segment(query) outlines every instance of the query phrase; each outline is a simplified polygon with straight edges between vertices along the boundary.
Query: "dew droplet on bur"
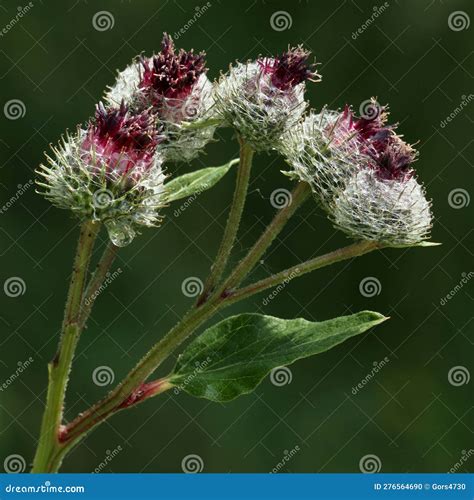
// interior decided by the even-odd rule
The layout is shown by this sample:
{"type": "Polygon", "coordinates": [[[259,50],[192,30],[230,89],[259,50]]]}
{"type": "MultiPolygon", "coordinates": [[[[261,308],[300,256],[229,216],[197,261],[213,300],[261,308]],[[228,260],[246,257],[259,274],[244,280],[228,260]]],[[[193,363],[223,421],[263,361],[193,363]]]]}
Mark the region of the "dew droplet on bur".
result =
{"type": "Polygon", "coordinates": [[[130,244],[133,240],[136,235],[136,232],[130,224],[125,222],[108,221],[105,223],[110,239],[114,245],[120,247],[124,247],[130,244]]]}

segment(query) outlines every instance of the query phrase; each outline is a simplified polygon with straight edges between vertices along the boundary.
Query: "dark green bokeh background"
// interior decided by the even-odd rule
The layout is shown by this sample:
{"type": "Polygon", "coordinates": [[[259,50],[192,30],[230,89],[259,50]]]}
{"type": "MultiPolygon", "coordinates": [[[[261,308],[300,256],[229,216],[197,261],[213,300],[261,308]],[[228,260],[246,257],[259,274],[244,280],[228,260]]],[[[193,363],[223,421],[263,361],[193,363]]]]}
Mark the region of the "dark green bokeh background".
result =
{"type": "MultiPolygon", "coordinates": [[[[389,1],[389,7],[356,41],[350,36],[373,12],[374,3],[360,0],[337,2],[212,1],[209,9],[176,43],[182,47],[207,51],[211,79],[232,62],[284,50],[288,44],[302,43],[314,52],[324,81],[309,86],[308,97],[313,107],[355,105],[375,95],[381,103],[390,102],[393,121],[399,122],[408,141],[420,141],[419,174],[433,200],[435,218],[433,238],[444,246],[427,249],[389,250],[328,268],[291,282],[267,307],[260,295],[224,313],[244,310],[317,320],[369,308],[392,316],[386,324],[327,353],[292,365],[292,384],[276,388],[267,378],[255,393],[225,405],[169,394],[117,416],[94,432],[67,458],[62,471],[92,472],[114,447],[123,449],[103,471],[126,472],[181,471],[181,460],[192,453],[202,457],[205,472],[268,472],[296,445],[300,450],[283,469],[294,472],[357,472],[363,455],[377,454],[385,472],[446,472],[472,447],[472,382],[456,387],[447,382],[450,368],[461,365],[472,373],[472,281],[443,307],[439,302],[472,267],[472,205],[457,210],[448,204],[449,192],[459,187],[472,194],[473,102],[445,127],[439,125],[473,89],[473,27],[455,32],[448,27],[448,16],[457,9],[474,16],[469,0],[389,1]],[[381,294],[368,299],[359,293],[359,282],[366,276],[376,277],[382,285],[381,294]],[[357,396],[350,391],[386,355],[391,360],[357,396]],[[292,26],[283,32],[271,29],[270,16],[280,9],[291,14],[292,26]]],[[[2,106],[10,99],[20,99],[26,106],[26,116],[14,121],[0,115],[1,187],[2,204],[16,193],[17,185],[32,179],[45,149],[65,131],[90,116],[106,85],[113,83],[116,68],[123,68],[137,53],[158,50],[162,32],[176,33],[195,13],[195,1],[36,1],[30,12],[0,40],[2,106]],[[92,16],[99,10],[111,11],[116,22],[112,30],[99,32],[92,27],[92,16]]],[[[112,367],[117,382],[193,302],[181,293],[181,283],[189,276],[205,277],[219,242],[235,178],[233,172],[211,191],[203,194],[178,218],[170,207],[163,228],[147,231],[121,254],[116,264],[123,272],[97,301],[93,317],[79,347],[68,394],[68,420],[107,391],[94,385],[90,374],[99,365],[112,367]]],[[[53,208],[30,188],[1,218],[1,281],[16,275],[26,282],[26,293],[14,299],[0,293],[0,382],[12,376],[19,362],[32,357],[35,362],[0,395],[0,462],[13,453],[32,461],[45,396],[46,364],[54,353],[78,229],[68,213],[53,208]]],[[[333,228],[318,209],[310,203],[293,219],[253,275],[254,279],[347,243],[333,228]]],[[[269,197],[276,188],[292,189],[289,180],[278,172],[285,166],[275,155],[258,155],[235,260],[252,244],[274,212],[269,197]]],[[[217,133],[223,140],[208,147],[207,154],[191,165],[168,166],[171,173],[223,163],[238,153],[230,130],[217,133]]],[[[2,27],[16,14],[17,5],[3,1],[0,10],[2,27]]],[[[458,470],[473,470],[473,457],[458,470]]]]}

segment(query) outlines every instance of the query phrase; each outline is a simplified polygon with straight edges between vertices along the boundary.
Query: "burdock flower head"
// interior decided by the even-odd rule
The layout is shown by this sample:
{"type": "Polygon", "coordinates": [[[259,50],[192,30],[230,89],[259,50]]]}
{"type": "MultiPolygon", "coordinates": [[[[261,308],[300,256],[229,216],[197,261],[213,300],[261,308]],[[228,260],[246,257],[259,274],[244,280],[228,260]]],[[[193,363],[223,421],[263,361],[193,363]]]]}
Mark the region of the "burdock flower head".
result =
{"type": "Polygon", "coordinates": [[[386,245],[395,246],[413,245],[429,238],[432,217],[431,212],[431,204],[426,198],[424,189],[416,179],[413,164],[419,154],[396,133],[396,125],[387,126],[388,111],[386,107],[380,107],[373,99],[371,115],[355,119],[350,110],[346,109],[343,125],[353,133],[361,154],[357,169],[349,178],[345,186],[334,198],[330,215],[336,226],[353,238],[379,242],[386,245]]]}
{"type": "Polygon", "coordinates": [[[308,64],[309,52],[300,47],[287,49],[288,51],[274,58],[261,58],[254,62],[240,63],[230,69],[228,74],[222,76],[215,89],[215,97],[217,113],[227,125],[234,127],[241,137],[249,143],[257,151],[269,150],[277,146],[283,134],[299,121],[305,111],[306,105],[304,98],[305,81],[319,81],[319,77],[313,64],[308,64]]]}
{"type": "Polygon", "coordinates": [[[181,49],[176,52],[171,36],[164,34],[160,52],[149,58],[140,57],[118,75],[116,82],[106,94],[106,100],[114,106],[124,101],[136,112],[151,108],[156,118],[158,129],[163,138],[161,146],[167,159],[173,161],[185,160],[190,162],[199,152],[212,138],[216,127],[212,125],[194,128],[185,126],[197,122],[203,122],[211,118],[211,110],[213,103],[211,95],[212,86],[206,75],[205,52],[197,53],[181,49]]]}
{"type": "Polygon", "coordinates": [[[54,155],[48,157],[48,164],[40,166],[38,173],[44,179],[37,184],[43,188],[42,194],[59,208],[69,209],[81,219],[89,219],[105,223],[112,241],[116,246],[123,246],[131,242],[139,226],[156,226],[161,219],[157,210],[164,205],[164,195],[163,184],[165,176],[161,167],[161,159],[157,151],[158,138],[152,114],[146,110],[137,114],[131,114],[127,106],[123,103],[118,107],[105,108],[101,103],[97,106],[95,117],[88,125],[86,129],[79,128],[74,135],[67,135],[60,145],[53,149],[54,155]]]}
{"type": "Polygon", "coordinates": [[[320,114],[310,113],[302,123],[286,134],[281,149],[292,169],[288,174],[310,184],[317,198],[337,227],[353,238],[374,241],[393,246],[413,245],[428,238],[431,227],[431,203],[426,199],[424,188],[417,182],[412,164],[418,153],[396,133],[396,125],[387,126],[388,110],[372,100],[367,115],[356,118],[348,106],[341,112],[324,110],[320,114]]]}
{"type": "Polygon", "coordinates": [[[336,191],[344,187],[348,179],[358,168],[357,163],[360,159],[360,144],[354,132],[346,123],[346,113],[324,109],[319,113],[312,111],[301,121],[289,130],[283,137],[278,148],[292,169],[284,174],[309,184],[318,202],[325,208],[330,205],[336,191]]]}

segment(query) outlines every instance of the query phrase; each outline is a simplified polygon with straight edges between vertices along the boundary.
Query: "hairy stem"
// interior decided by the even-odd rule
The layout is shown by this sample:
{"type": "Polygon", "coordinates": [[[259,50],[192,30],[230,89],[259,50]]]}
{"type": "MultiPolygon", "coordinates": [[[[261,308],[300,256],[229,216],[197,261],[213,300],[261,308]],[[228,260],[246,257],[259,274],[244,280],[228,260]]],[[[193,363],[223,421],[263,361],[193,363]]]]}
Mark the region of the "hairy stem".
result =
{"type": "Polygon", "coordinates": [[[180,345],[182,341],[218,311],[232,304],[249,297],[265,289],[283,282],[298,269],[297,277],[314,270],[344,260],[359,256],[379,248],[377,244],[370,242],[359,242],[341,249],[334,251],[295,266],[237,291],[225,298],[215,295],[202,307],[191,310],[185,317],[182,322],[175,326],[142,360],[129,374],[119,386],[103,400],[78,417],[67,426],[64,433],[65,445],[64,454],[76,444],[93,428],[117,412],[165,391],[172,387],[165,378],[154,382],[147,383],[143,382],[157,367],[164,360],[180,345]],[[150,390],[151,385],[155,390],[150,390]]]}
{"type": "Polygon", "coordinates": [[[286,224],[290,218],[308,197],[312,193],[309,185],[305,183],[299,183],[296,188],[292,191],[289,203],[279,211],[264,232],[245,257],[240,262],[227,280],[222,288],[222,293],[230,293],[232,289],[238,286],[253,268],[286,224]]]}
{"type": "Polygon", "coordinates": [[[97,294],[101,286],[106,278],[110,268],[116,256],[118,248],[119,248],[109,241],[97,265],[93,275],[86,288],[80,316],[80,321],[81,329],[85,325],[90,315],[97,294]]]}
{"type": "Polygon", "coordinates": [[[250,146],[242,140],[240,142],[240,159],[237,174],[237,179],[232,203],[221,244],[207,281],[197,303],[200,305],[206,301],[221,278],[227,264],[231,251],[236,239],[245,203],[249,182],[253,156],[254,152],[250,146]]]}
{"type": "Polygon", "coordinates": [[[85,282],[88,267],[99,225],[91,221],[87,221],[82,224],[66,303],[61,337],[57,354],[48,366],[49,379],[46,406],[43,417],[38,448],[35,457],[32,472],[47,472],[54,471],[59,465],[52,461],[53,456],[60,447],[59,436],[62,419],[66,388],[75,350],[80,333],[79,319],[85,282]]]}
{"type": "MultiPolygon", "coordinates": [[[[145,381],[168,356],[192,333],[222,307],[224,300],[220,299],[207,302],[198,308],[194,308],[186,314],[182,320],[166,334],[166,336],[155,345],[125,378],[122,382],[101,401],[79,416],[65,427],[62,437],[63,448],[57,451],[62,457],[94,427],[118,411],[129,407],[128,401],[146,385],[145,381]]],[[[164,390],[171,387],[163,385],[164,390]]],[[[140,401],[145,399],[140,396],[140,401]]]]}
{"type": "Polygon", "coordinates": [[[151,382],[145,382],[149,377],[196,329],[200,327],[219,310],[272,286],[282,283],[290,276],[296,277],[316,269],[378,249],[377,244],[369,242],[360,242],[315,258],[283,271],[251,285],[235,290],[235,288],[251,270],[296,210],[310,194],[309,188],[301,183],[293,191],[291,204],[279,211],[263,234],[227,280],[198,307],[191,309],[176,326],[171,329],[142,359],[116,388],[103,399],[65,426],[61,435],[61,447],[56,450],[55,462],[59,464],[64,456],[91,430],[117,412],[131,407],[155,395],[160,394],[172,387],[166,378],[151,382]]]}
{"type": "Polygon", "coordinates": [[[310,189],[305,184],[301,183],[293,190],[291,203],[278,212],[266,231],[237,267],[235,272],[231,274],[230,281],[228,280],[209,296],[207,301],[198,304],[185,315],[181,321],[174,327],[157,343],[151,349],[114,390],[110,392],[108,396],[86,411],[65,427],[61,435],[61,447],[55,451],[54,461],[59,466],[64,456],[93,428],[116,412],[129,407],[125,403],[145,385],[147,379],[178,346],[220,309],[235,301],[230,295],[227,301],[225,291],[238,284],[252,268],[297,209],[310,194],[310,189]]]}
{"type": "Polygon", "coordinates": [[[361,241],[345,247],[336,250],[301,263],[254,283],[236,290],[228,298],[228,303],[236,302],[267,289],[289,281],[300,276],[318,269],[335,263],[362,255],[383,247],[383,246],[375,242],[361,241]]]}

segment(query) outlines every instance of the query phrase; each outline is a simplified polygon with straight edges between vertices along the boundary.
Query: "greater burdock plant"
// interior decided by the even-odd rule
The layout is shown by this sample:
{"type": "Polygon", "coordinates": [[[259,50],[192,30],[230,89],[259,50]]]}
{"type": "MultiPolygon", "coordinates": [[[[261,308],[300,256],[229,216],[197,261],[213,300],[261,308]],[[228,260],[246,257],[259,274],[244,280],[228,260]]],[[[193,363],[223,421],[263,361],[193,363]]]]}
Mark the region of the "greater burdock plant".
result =
{"type": "Polygon", "coordinates": [[[65,456],[93,429],[112,416],[173,388],[214,401],[227,401],[254,390],[271,370],[328,349],[388,319],[379,313],[366,311],[321,322],[298,319],[287,320],[250,312],[230,317],[208,328],[184,349],[171,373],[154,379],[155,371],[192,334],[225,307],[311,271],[385,247],[427,246],[432,220],[431,205],[416,178],[412,165],[417,153],[396,134],[396,127],[387,125],[388,110],[372,101],[370,116],[356,117],[349,105],[342,111],[326,109],[306,112],[308,105],[304,96],[306,83],[320,81],[307,51],[300,47],[289,49],[281,55],[237,64],[212,85],[206,75],[205,54],[176,50],[170,37],[165,34],[159,54],[139,58],[118,75],[116,83],[105,93],[105,104],[98,104],[94,118],[64,138],[39,169],[38,190],[57,207],[71,210],[81,224],[58,350],[49,366],[48,392],[33,472],[57,472],[65,456]],[[69,422],[64,421],[63,413],[66,389],[77,345],[97,295],[114,260],[118,247],[129,245],[143,227],[157,226],[174,202],[213,187],[234,165],[236,186],[221,244],[200,297],[177,325],[164,335],[109,394],[69,422]],[[327,212],[330,221],[355,241],[348,245],[252,283],[242,284],[285,225],[302,204],[311,198],[327,212]],[[226,272],[244,208],[254,152],[277,150],[287,161],[286,174],[295,182],[290,201],[281,208],[249,251],[230,272],[226,272]],[[209,167],[174,178],[163,169],[167,162],[193,159],[213,137],[216,127],[233,127],[240,143],[240,158],[219,167],[209,167]],[[88,271],[95,240],[102,224],[111,238],[91,277],[88,271]]]}

